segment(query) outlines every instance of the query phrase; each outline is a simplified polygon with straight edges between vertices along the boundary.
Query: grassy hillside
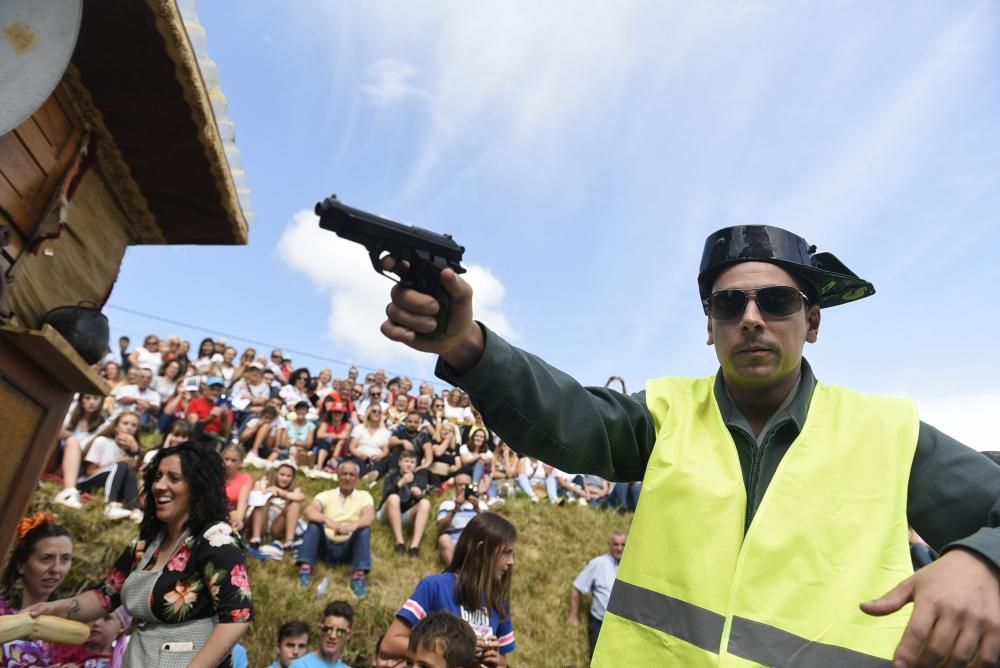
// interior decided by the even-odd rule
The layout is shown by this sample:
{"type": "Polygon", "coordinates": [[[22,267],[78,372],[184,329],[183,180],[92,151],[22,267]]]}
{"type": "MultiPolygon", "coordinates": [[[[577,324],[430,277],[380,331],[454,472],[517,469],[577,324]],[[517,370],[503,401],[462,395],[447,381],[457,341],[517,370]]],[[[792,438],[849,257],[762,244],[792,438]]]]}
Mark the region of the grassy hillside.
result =
{"type": "MultiPolygon", "coordinates": [[[[509,657],[511,666],[586,666],[586,623],[574,628],[567,624],[569,589],[572,580],[589,559],[606,550],[611,531],[618,528],[627,529],[630,517],[578,506],[554,507],[546,502],[534,504],[517,497],[499,511],[516,525],[520,534],[515,563],[513,613],[518,650],[509,657]]],[[[312,591],[297,586],[297,572],[290,555],[282,562],[250,560],[249,566],[256,607],[256,620],[245,642],[254,668],[272,661],[277,629],[284,621],[299,618],[317,628],[322,608],[330,601],[341,597],[355,605],[356,615],[353,638],[346,656],[351,665],[366,665],[355,656],[370,654],[377,638],[387,629],[395,613],[423,576],[440,571],[434,535],[426,535],[420,559],[395,555],[389,527],[377,523],[373,529],[373,569],[369,579],[370,597],[358,602],[348,590],[349,567],[318,567],[312,591]],[[324,597],[315,596],[315,586],[325,574],[330,576],[330,589],[324,597]]],[[[59,488],[51,483],[43,483],[30,509],[55,512],[77,540],[73,566],[64,588],[64,594],[85,588],[101,578],[115,557],[134,535],[136,527],[128,521],[111,524],[102,517],[99,503],[91,503],[82,511],[72,511],[48,502],[59,488]]],[[[316,494],[334,483],[301,479],[307,494],[316,494]]],[[[381,489],[372,490],[378,503],[381,489]]]]}

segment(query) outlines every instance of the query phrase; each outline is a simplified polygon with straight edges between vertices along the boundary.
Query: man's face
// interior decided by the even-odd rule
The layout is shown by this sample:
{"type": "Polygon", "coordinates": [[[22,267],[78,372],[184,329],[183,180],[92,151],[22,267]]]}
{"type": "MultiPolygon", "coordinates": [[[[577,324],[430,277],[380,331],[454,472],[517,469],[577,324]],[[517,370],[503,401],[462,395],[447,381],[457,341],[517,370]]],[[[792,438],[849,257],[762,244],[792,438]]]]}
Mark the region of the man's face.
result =
{"type": "Polygon", "coordinates": [[[152,380],[152,371],[148,369],[141,369],[139,377],[137,384],[140,390],[144,390],[148,388],[152,380]]]}
{"type": "Polygon", "coordinates": [[[341,464],[338,470],[338,481],[341,492],[346,496],[354,491],[356,484],[359,470],[357,466],[354,462],[347,461],[341,464]]]}
{"type": "Polygon", "coordinates": [[[271,362],[280,366],[283,361],[283,353],[279,350],[273,350],[271,354],[271,362]]]}
{"type": "Polygon", "coordinates": [[[411,413],[406,416],[404,424],[406,430],[410,434],[415,434],[418,432],[421,422],[421,418],[419,414],[411,413]]]}
{"type": "MultiPolygon", "coordinates": [[[[754,299],[750,299],[741,317],[731,321],[708,320],[708,344],[714,344],[727,384],[745,390],[772,387],[799,370],[804,342],[816,342],[820,319],[819,306],[806,307],[786,318],[777,319],[763,314],[754,299]]],[[[762,262],[746,262],[732,266],[721,273],[712,288],[713,292],[728,289],[754,289],[771,286],[790,286],[798,288],[798,284],[791,274],[776,265],[762,262]]]]}
{"type": "Polygon", "coordinates": [[[308,634],[303,634],[296,636],[289,636],[284,638],[279,645],[278,650],[278,657],[280,666],[287,668],[295,660],[305,655],[308,650],[308,642],[309,638],[308,634]]]}
{"type": "Polygon", "coordinates": [[[254,368],[250,368],[247,372],[247,377],[249,384],[255,386],[260,384],[263,378],[263,375],[260,369],[254,368]]]}
{"type": "Polygon", "coordinates": [[[336,663],[342,655],[350,638],[350,626],[347,620],[338,616],[325,616],[320,629],[319,652],[322,659],[330,663],[336,663]]]}
{"type": "Polygon", "coordinates": [[[356,400],[362,397],[363,393],[363,387],[360,385],[354,385],[351,393],[352,399],[356,400]]]}
{"type": "Polygon", "coordinates": [[[159,351],[159,339],[156,337],[147,337],[144,343],[147,350],[154,353],[159,351]]]}
{"type": "Polygon", "coordinates": [[[119,344],[120,350],[127,350],[131,340],[127,337],[120,337],[119,344]]]}
{"type": "Polygon", "coordinates": [[[616,561],[620,561],[622,557],[626,542],[626,536],[624,535],[615,534],[611,538],[609,546],[609,553],[616,561]]]}

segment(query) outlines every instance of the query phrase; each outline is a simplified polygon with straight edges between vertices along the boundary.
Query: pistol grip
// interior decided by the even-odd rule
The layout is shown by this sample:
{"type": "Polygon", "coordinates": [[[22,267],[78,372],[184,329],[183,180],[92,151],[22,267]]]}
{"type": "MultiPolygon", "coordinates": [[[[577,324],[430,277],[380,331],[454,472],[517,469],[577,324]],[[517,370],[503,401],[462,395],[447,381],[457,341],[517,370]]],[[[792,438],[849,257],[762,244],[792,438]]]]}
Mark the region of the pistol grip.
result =
{"type": "Polygon", "coordinates": [[[400,280],[400,285],[405,288],[409,288],[431,296],[438,302],[439,309],[436,315],[437,326],[432,332],[425,334],[417,333],[417,338],[432,339],[440,339],[445,335],[448,325],[450,313],[450,296],[440,283],[440,270],[433,266],[419,262],[412,265],[405,277],[400,280]]]}

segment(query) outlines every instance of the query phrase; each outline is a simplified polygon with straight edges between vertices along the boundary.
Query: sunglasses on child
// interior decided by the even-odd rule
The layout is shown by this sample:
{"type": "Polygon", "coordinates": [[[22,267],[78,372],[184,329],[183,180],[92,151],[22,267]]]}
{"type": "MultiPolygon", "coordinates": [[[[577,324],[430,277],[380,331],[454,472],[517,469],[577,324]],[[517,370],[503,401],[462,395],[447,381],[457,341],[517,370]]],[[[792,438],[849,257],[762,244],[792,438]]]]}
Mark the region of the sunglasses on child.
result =
{"type": "Polygon", "coordinates": [[[325,635],[333,635],[339,638],[346,637],[350,632],[350,628],[322,625],[320,628],[321,633],[325,635]]]}
{"type": "Polygon", "coordinates": [[[772,286],[756,289],[729,289],[717,291],[703,301],[704,312],[716,321],[732,321],[741,318],[750,299],[754,300],[763,316],[772,319],[781,319],[790,317],[801,310],[803,304],[809,305],[809,298],[797,288],[788,286],[772,286]]]}

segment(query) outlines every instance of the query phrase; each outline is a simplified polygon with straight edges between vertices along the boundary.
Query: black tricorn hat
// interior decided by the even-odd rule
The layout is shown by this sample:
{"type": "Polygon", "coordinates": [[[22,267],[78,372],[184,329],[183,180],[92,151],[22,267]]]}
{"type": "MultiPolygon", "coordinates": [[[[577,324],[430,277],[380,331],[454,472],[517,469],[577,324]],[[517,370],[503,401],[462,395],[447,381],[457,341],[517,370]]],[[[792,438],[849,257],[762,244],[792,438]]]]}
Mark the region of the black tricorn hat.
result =
{"type": "Polygon", "coordinates": [[[725,268],[741,262],[756,261],[773,263],[802,278],[811,289],[808,297],[823,308],[855,301],[873,295],[876,291],[872,284],[856,275],[831,253],[816,253],[816,247],[810,245],[801,237],[781,228],[763,225],[744,225],[725,228],[710,235],[706,240],[698,277],[700,295],[703,302],[710,296],[713,283],[720,272],[725,268]]]}

